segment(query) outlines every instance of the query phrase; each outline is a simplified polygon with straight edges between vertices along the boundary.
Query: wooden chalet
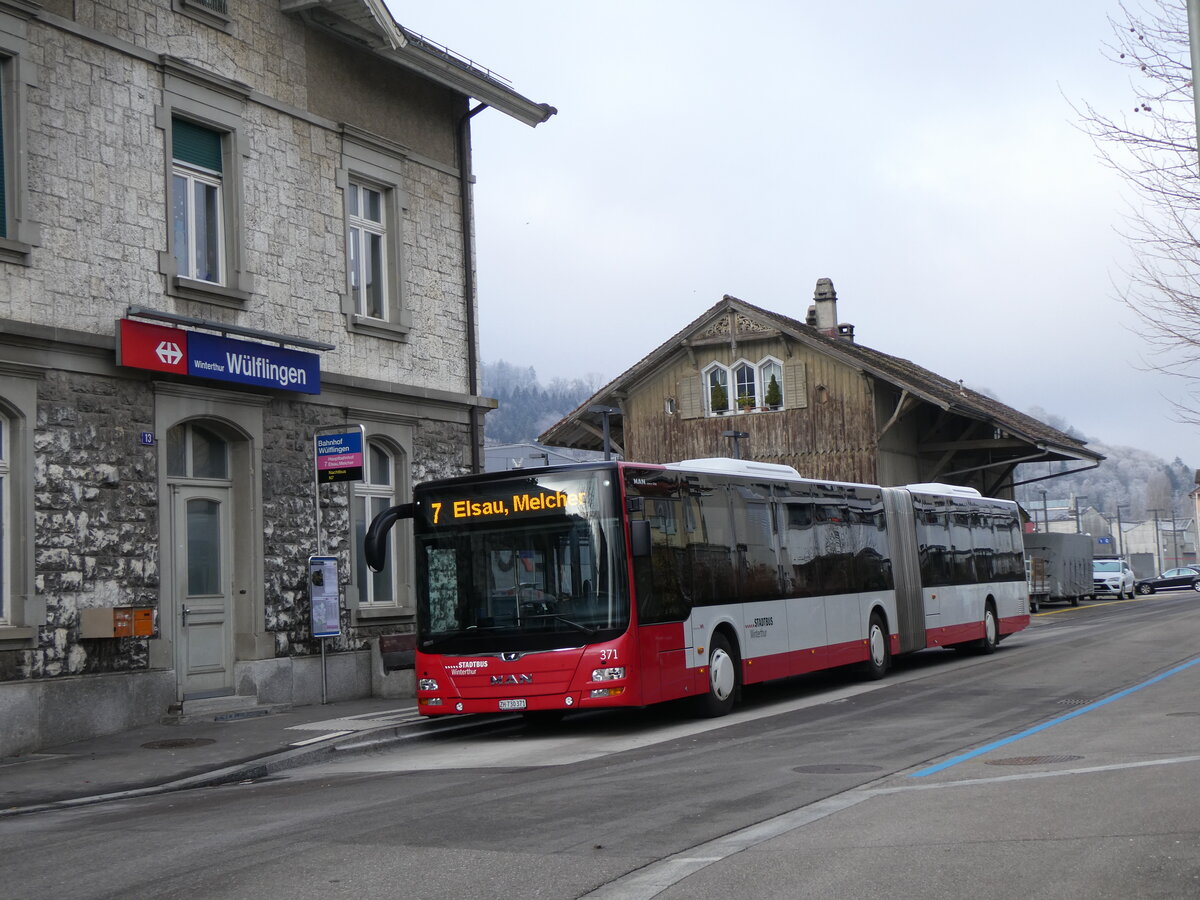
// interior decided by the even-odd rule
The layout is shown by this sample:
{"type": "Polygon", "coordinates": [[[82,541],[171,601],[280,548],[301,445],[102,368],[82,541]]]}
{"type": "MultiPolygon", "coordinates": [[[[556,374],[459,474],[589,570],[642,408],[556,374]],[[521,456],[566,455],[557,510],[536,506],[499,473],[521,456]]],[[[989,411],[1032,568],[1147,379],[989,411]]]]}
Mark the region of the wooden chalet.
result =
{"type": "Polygon", "coordinates": [[[727,296],[538,437],[542,444],[580,449],[603,450],[606,417],[612,453],[640,462],[664,462],[703,457],[729,456],[792,465],[805,477],[892,485],[929,482],[969,485],[990,496],[1012,496],[1015,467],[1029,462],[1077,461],[1075,469],[1095,467],[1104,458],[1068,435],[995,400],[910,362],[855,343],[852,326],[838,322],[834,287],[829,279],[820,279],[805,323],[727,296]]]}

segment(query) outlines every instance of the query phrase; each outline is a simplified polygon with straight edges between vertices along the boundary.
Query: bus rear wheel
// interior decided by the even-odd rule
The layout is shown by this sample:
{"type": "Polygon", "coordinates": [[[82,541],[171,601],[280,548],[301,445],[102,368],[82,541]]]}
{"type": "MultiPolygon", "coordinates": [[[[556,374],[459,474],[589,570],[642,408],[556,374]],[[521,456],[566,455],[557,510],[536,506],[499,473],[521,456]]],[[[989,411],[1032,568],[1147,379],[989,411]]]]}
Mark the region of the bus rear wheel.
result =
{"type": "Polygon", "coordinates": [[[870,620],[867,640],[869,655],[867,660],[863,665],[863,673],[868,679],[877,680],[883,678],[889,669],[891,663],[890,646],[890,639],[881,616],[877,613],[873,613],[870,620]]]}
{"type": "Polygon", "coordinates": [[[720,634],[715,634],[709,647],[707,691],[704,695],[697,698],[698,713],[705,717],[720,717],[730,712],[734,705],[739,684],[738,661],[731,648],[727,638],[720,634]]]}
{"type": "Polygon", "coordinates": [[[977,645],[978,651],[983,654],[989,654],[994,653],[999,642],[999,636],[997,616],[994,606],[989,602],[985,608],[983,624],[984,628],[984,635],[977,645]]]}

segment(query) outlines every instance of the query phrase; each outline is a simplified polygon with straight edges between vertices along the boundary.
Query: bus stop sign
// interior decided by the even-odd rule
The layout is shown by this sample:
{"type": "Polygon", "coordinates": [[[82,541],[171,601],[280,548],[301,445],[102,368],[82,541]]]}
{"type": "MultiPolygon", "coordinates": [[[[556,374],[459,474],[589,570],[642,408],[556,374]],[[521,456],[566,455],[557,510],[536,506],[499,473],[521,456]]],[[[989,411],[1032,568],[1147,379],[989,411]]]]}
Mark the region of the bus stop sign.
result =
{"type": "Polygon", "coordinates": [[[362,480],[364,463],[363,447],[364,427],[359,425],[345,427],[337,431],[318,431],[315,436],[316,477],[318,482],[325,483],[362,480]]]}

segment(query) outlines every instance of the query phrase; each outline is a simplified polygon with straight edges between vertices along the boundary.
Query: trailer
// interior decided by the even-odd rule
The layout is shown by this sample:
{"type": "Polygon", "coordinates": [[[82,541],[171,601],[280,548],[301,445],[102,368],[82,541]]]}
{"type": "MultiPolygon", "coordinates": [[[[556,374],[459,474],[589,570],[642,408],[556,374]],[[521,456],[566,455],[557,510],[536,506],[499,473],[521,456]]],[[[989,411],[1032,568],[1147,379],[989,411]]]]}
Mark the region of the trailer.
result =
{"type": "Polygon", "coordinates": [[[1093,593],[1092,553],[1093,541],[1089,535],[1058,533],[1027,533],[1023,535],[1031,611],[1037,612],[1043,603],[1065,602],[1077,607],[1081,598],[1089,596],[1093,593]]]}

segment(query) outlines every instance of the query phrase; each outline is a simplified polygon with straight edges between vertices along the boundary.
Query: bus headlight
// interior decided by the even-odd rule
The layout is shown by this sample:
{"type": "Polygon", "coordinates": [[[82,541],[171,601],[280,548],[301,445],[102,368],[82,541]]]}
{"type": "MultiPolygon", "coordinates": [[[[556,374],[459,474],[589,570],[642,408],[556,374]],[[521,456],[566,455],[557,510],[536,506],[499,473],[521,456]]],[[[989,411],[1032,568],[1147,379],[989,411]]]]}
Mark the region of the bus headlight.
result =
{"type": "Polygon", "coordinates": [[[620,680],[626,678],[626,671],[625,667],[607,667],[593,670],[591,677],[592,682],[620,680]]]}
{"type": "Polygon", "coordinates": [[[423,678],[418,680],[417,685],[417,689],[421,691],[437,691],[439,687],[438,683],[435,679],[423,678]]]}

